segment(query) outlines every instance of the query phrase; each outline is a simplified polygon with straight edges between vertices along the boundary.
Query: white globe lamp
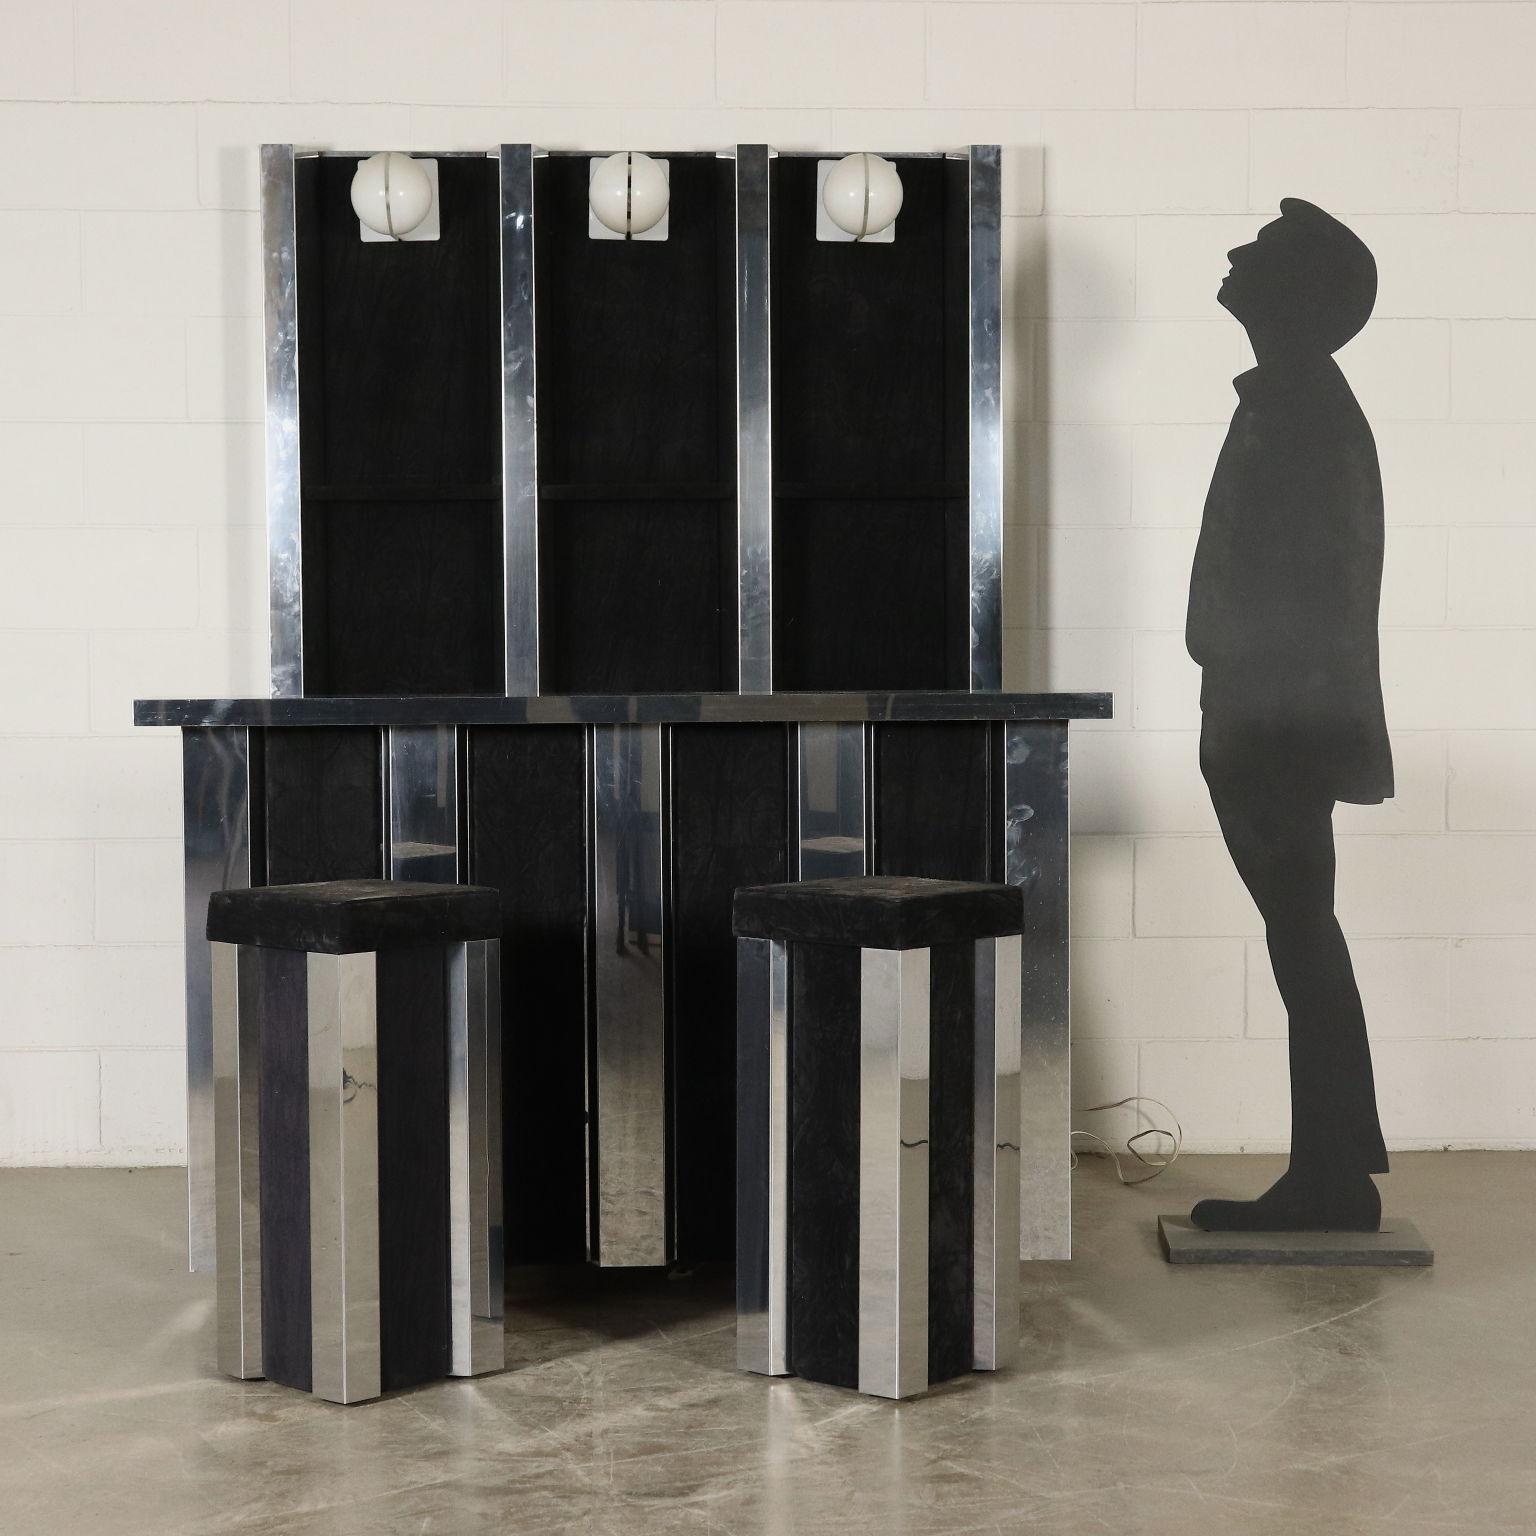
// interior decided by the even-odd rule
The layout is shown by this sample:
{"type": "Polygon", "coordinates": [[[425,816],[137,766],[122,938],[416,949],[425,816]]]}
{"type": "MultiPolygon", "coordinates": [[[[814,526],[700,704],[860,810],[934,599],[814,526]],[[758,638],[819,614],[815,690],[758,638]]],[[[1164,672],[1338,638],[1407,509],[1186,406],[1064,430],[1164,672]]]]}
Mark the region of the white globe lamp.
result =
{"type": "Polygon", "coordinates": [[[351,204],[360,221],[377,234],[396,240],[403,238],[421,225],[431,211],[433,196],[431,181],[424,167],[408,155],[400,152],[380,152],[359,163],[351,185],[351,204]]]}
{"type": "Polygon", "coordinates": [[[828,216],[839,229],[857,240],[880,234],[893,224],[902,207],[903,189],[899,174],[892,163],[879,155],[861,152],[848,155],[831,167],[826,176],[823,188],[823,205],[828,216]]]}
{"type": "Polygon", "coordinates": [[[589,186],[589,201],[592,213],[603,226],[614,233],[626,237],[644,234],[657,226],[667,211],[669,200],[669,184],[663,167],[648,155],[636,152],[619,152],[599,162],[592,174],[589,186]]]}

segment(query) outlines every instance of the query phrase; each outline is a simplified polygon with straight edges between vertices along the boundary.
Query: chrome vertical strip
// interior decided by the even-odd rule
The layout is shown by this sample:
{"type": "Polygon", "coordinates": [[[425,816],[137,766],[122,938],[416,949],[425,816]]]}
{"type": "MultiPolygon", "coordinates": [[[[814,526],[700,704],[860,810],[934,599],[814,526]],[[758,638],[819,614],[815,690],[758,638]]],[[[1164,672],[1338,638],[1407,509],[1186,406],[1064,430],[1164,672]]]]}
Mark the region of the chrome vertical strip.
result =
{"type": "Polygon", "coordinates": [[[248,888],[252,881],[250,740],[247,728],[183,729],[184,902],[187,1105],[188,1257],[192,1272],[212,1272],[216,1262],[216,1239],[214,1039],[209,945],[206,936],[208,898],[215,890],[248,888]]]}
{"type": "Polygon", "coordinates": [[[240,949],[234,944],[212,943],[211,956],[217,1199],[217,1353],[219,1369],[241,1380],[264,1376],[262,1342],[258,1019],[242,1012],[239,995],[240,949]]]}
{"type": "Polygon", "coordinates": [[[505,691],[508,696],[539,693],[539,545],[536,438],[536,387],[534,281],[534,148],[527,144],[505,144],[500,147],[500,199],[503,432],[503,580],[505,631],[505,691]]]}
{"type": "Polygon", "coordinates": [[[1000,1369],[1012,1363],[1017,1353],[1019,1294],[1019,1151],[1018,1147],[1020,1052],[1020,941],[1016,935],[978,940],[975,947],[975,1069],[973,1257],[973,1366],[980,1370],[1000,1369]]]}
{"type": "Polygon", "coordinates": [[[499,940],[455,944],[448,952],[449,1008],[448,1067],[450,1307],[450,1375],[471,1376],[504,1369],[504,1254],[501,1176],[499,940]]]}
{"type": "Polygon", "coordinates": [[[378,1157],[377,957],[372,951],[341,955],[311,953],[307,957],[311,1242],[312,1390],[318,1396],[339,1403],[358,1402],[381,1394],[378,1157]]]}
{"type": "Polygon", "coordinates": [[[260,179],[263,277],[265,384],[265,453],[270,629],[271,691],[274,697],[303,696],[304,690],[302,554],[298,377],[298,290],[296,260],[295,152],[291,144],[265,144],[260,149],[260,179]]]}
{"type": "Polygon", "coordinates": [[[1067,1259],[1071,1257],[1071,1100],[1068,941],[1068,723],[1060,722],[1008,723],[1003,726],[1004,868],[1006,882],[1025,887],[1024,932],[1020,946],[1022,1011],[1020,1155],[1021,1181],[1020,1253],[1023,1259],[1067,1259]]]}
{"type": "Polygon", "coordinates": [[[737,1070],[737,1359],[739,1368],[765,1375],[788,1375],[788,1042],[789,1026],[788,953],[786,944],[766,939],[742,939],[737,942],[738,1065],[737,1070]]]}
{"type": "Polygon", "coordinates": [[[667,1263],[664,944],[662,885],[662,727],[653,725],[594,726],[592,740],[593,804],[594,1019],[596,1151],[596,1257],[605,1266],[661,1265],[667,1263]]]}
{"type": "Polygon", "coordinates": [[[392,726],[385,731],[387,834],[386,863],[390,879],[457,884],[462,869],[459,842],[459,730],[450,726],[416,728],[392,726]]]}
{"type": "Polygon", "coordinates": [[[796,838],[792,854],[795,879],[866,875],[869,865],[866,837],[865,751],[866,733],[861,722],[803,723],[796,726],[796,763],[793,789],[796,803],[796,838]]]}
{"type": "Polygon", "coordinates": [[[737,471],[737,589],[739,649],[738,691],[744,694],[773,692],[773,539],[771,396],[769,181],[770,153],[766,144],[739,145],[736,152],[737,402],[738,424],[737,471]]]}
{"type": "Polygon", "coordinates": [[[1001,417],[1001,223],[1000,148],[996,145],[972,145],[969,152],[969,462],[970,690],[995,691],[1002,687],[1002,645],[1003,493],[1001,417]]]}
{"type": "Polygon", "coordinates": [[[862,949],[861,953],[860,1054],[858,1389],[866,1393],[899,1399],[927,1390],[928,1369],[929,1031],[930,951],[862,949]]]}

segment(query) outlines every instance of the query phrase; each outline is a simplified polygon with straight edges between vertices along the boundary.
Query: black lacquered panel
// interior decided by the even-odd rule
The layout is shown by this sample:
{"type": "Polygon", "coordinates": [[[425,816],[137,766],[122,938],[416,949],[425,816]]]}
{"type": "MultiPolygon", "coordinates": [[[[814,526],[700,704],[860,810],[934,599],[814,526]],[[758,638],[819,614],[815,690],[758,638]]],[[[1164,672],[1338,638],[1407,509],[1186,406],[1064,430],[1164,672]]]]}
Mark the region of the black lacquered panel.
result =
{"type": "Polygon", "coordinates": [[[376,878],[382,876],[381,735],[377,728],[270,729],[264,732],[265,884],[280,884],[356,878],[376,878]]]}
{"type": "Polygon", "coordinates": [[[938,1382],[971,1370],[973,1361],[973,1305],[974,1080],[975,942],[935,945],[930,954],[929,1322],[929,1381],[938,1382]]]}
{"type": "Polygon", "coordinates": [[[386,1391],[444,1377],[449,1365],[449,1275],[446,949],[434,945],[382,952],[377,961],[379,1247],[381,1382],[386,1391]]]}
{"type": "Polygon", "coordinates": [[[666,240],[594,240],[588,233],[589,156],[554,156],[535,161],[537,390],[541,550],[541,678],[545,689],[653,690],[731,687],[735,672],[734,583],[735,372],[734,165],[713,155],[670,155],[670,225],[666,240]]]}
{"type": "Polygon", "coordinates": [[[509,1262],[563,1262],[586,1256],[586,1045],[587,985],[584,972],[587,939],[586,782],[584,732],[577,726],[537,731],[480,727],[469,732],[469,877],[476,883],[499,888],[502,898],[503,1094],[507,1255],[509,1262]]]}
{"type": "Polygon", "coordinates": [[[733,893],[738,886],[785,880],[787,873],[787,735],[783,726],[677,726],[671,732],[671,927],[669,937],[673,1081],[673,1160],[676,1200],[675,1246],[679,1260],[688,1263],[731,1256],[734,1230],[735,989],[736,959],[731,920],[733,893]]]}
{"type": "Polygon", "coordinates": [[[772,373],[774,516],[775,682],[779,688],[964,687],[968,676],[968,224],[963,162],[897,158],[905,196],[892,243],[817,240],[817,157],[783,156],[772,167],[772,373]]]}
{"type": "Polygon", "coordinates": [[[260,1082],[259,1107],[262,1349],[264,1374],[269,1380],[307,1392],[312,1386],[312,1361],[307,1002],[307,957],[302,952],[250,948],[242,952],[239,965],[239,1008],[243,1026],[257,1028],[260,1082]]]}
{"type": "Polygon", "coordinates": [[[860,1040],[860,952],[858,948],[798,943],[791,954],[789,1365],[791,1373],[833,1385],[858,1386],[860,1040]]]}
{"type": "Polygon", "coordinates": [[[887,875],[916,875],[948,880],[985,881],[994,878],[991,736],[987,725],[976,723],[947,725],[904,723],[879,726],[875,732],[875,873],[887,875]]]}
{"type": "Polygon", "coordinates": [[[365,244],[349,201],[355,158],[305,157],[296,161],[300,421],[304,539],[305,685],[309,693],[472,692],[501,684],[500,552],[501,445],[499,186],[495,161],[471,156],[438,158],[440,239],[365,244]]]}

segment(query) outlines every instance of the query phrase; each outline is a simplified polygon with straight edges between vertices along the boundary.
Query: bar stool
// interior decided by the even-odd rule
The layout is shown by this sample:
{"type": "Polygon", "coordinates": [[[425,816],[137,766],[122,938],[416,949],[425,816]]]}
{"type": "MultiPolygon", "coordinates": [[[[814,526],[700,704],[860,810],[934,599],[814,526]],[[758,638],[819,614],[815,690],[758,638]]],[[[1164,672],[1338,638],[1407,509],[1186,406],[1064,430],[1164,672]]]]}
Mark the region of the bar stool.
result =
{"type": "Polygon", "coordinates": [[[213,986],[218,1365],[242,1380],[263,1377],[342,1404],[445,1376],[475,1376],[504,1367],[498,893],[479,887],[353,880],[217,892],[208,904],[213,986]]]}
{"type": "Polygon", "coordinates": [[[744,888],[734,894],[738,971],[737,1265],[738,1365],[759,1374],[798,1376],[889,1398],[906,1398],[971,1369],[992,1370],[1012,1362],[1018,1337],[1021,890],[1014,886],[863,876],[744,888]]]}

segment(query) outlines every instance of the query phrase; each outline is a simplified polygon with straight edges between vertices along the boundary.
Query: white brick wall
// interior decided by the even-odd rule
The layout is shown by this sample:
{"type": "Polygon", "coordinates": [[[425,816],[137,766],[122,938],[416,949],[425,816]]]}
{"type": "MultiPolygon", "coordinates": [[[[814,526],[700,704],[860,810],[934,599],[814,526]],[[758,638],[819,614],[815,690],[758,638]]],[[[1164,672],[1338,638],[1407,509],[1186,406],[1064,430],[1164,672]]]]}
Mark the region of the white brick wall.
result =
{"type": "Polygon", "coordinates": [[[1379,317],[1341,357],[1379,437],[1389,520],[1382,654],[1400,794],[1389,806],[1340,810],[1340,900],[1371,1019],[1386,1130],[1392,1145],[1536,1145],[1536,72],[1536,4],[890,0],[370,0],[5,0],[0,74],[0,804],[0,1162],[176,1160],[182,1150],[176,744],[130,730],[134,695],[261,692],[265,664],[255,146],[264,140],[415,149],[540,143],[924,149],[987,139],[1005,143],[1005,411],[1010,424],[1007,674],[1010,687],[1111,687],[1117,719],[1076,731],[1075,950],[1078,1104],[1144,1091],[1169,1101],[1196,1147],[1279,1147],[1287,1134],[1283,1022],[1253,911],[1218,840],[1196,767],[1198,673],[1182,650],[1184,584],[1205,489],[1247,349],[1212,299],[1228,247],[1251,236],[1285,194],[1309,197],[1356,224],[1382,264],[1379,317]]]}

